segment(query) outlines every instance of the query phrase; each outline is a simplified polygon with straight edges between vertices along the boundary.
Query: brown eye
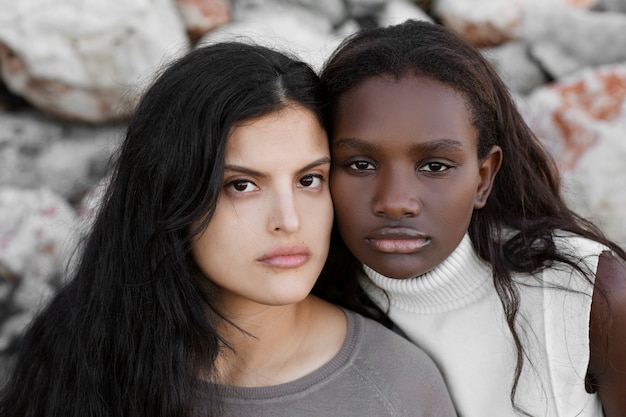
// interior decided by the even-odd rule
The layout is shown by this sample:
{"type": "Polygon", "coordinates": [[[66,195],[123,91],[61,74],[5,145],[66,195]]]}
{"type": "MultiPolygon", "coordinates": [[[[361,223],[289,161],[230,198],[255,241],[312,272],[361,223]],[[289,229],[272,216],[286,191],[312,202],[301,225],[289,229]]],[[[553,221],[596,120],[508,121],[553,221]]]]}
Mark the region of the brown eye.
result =
{"type": "Polygon", "coordinates": [[[361,171],[374,170],[375,168],[373,164],[369,162],[365,161],[354,161],[356,162],[352,162],[349,166],[353,169],[359,171],[361,171]]]}
{"type": "Polygon", "coordinates": [[[245,193],[257,190],[258,188],[254,183],[248,180],[240,179],[232,181],[226,185],[226,188],[238,193],[245,193]]]}
{"type": "Polygon", "coordinates": [[[304,187],[305,188],[313,188],[318,187],[321,183],[323,179],[323,177],[319,175],[311,174],[303,177],[298,181],[300,186],[304,187]]]}
{"type": "Polygon", "coordinates": [[[423,171],[437,173],[441,173],[446,171],[451,168],[453,168],[449,165],[441,162],[430,162],[423,165],[418,170],[423,171]]]}

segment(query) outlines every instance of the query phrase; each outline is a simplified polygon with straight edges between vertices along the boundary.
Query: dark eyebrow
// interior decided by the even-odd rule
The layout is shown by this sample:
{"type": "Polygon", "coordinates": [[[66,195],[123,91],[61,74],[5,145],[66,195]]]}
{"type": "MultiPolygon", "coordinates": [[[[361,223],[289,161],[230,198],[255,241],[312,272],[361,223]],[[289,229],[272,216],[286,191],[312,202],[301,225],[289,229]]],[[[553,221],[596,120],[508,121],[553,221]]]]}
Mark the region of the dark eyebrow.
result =
{"type": "MultiPolygon", "coordinates": [[[[411,152],[416,153],[423,153],[441,151],[455,152],[463,150],[463,144],[458,140],[443,138],[421,143],[416,143],[411,146],[411,152]]],[[[377,146],[358,138],[352,137],[334,139],[332,144],[335,149],[349,149],[363,151],[373,151],[379,148],[377,146]]]]}
{"type": "Polygon", "coordinates": [[[322,165],[328,164],[332,163],[330,157],[326,156],[324,156],[312,162],[301,169],[300,168],[299,173],[301,173],[309,170],[322,165]]]}
{"type": "Polygon", "coordinates": [[[340,149],[343,148],[348,149],[352,149],[364,151],[373,151],[377,149],[377,147],[365,141],[358,138],[352,137],[348,137],[346,138],[340,138],[332,140],[332,147],[340,149]]]}
{"type": "Polygon", "coordinates": [[[463,150],[463,144],[459,141],[452,139],[438,139],[436,140],[414,144],[411,148],[412,152],[417,153],[424,153],[441,151],[446,152],[457,152],[463,150]]]}
{"type": "MultiPolygon", "coordinates": [[[[233,171],[248,175],[262,178],[267,177],[267,174],[242,166],[230,164],[226,164],[223,169],[226,170],[233,171]]],[[[306,172],[307,171],[318,166],[326,164],[330,164],[330,157],[324,156],[310,163],[298,170],[298,173],[306,172]]]]}

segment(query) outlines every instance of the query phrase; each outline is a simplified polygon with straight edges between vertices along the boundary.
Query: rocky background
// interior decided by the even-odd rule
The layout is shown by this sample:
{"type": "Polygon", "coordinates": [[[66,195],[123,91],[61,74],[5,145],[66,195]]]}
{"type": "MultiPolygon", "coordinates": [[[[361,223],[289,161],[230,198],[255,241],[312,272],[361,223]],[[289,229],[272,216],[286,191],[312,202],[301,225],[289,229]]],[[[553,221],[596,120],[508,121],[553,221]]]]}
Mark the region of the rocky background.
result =
{"type": "Polygon", "coordinates": [[[509,86],[527,120],[559,162],[563,178],[563,192],[574,209],[597,222],[609,236],[626,245],[626,0],[132,0],[116,1],[86,0],[0,0],[0,385],[4,380],[22,333],[32,317],[63,282],[75,248],[88,229],[111,159],[138,96],[162,65],[200,44],[233,38],[251,40],[295,52],[319,70],[328,55],[344,37],[363,27],[394,24],[409,18],[430,21],[457,30],[482,49],[509,86]]]}

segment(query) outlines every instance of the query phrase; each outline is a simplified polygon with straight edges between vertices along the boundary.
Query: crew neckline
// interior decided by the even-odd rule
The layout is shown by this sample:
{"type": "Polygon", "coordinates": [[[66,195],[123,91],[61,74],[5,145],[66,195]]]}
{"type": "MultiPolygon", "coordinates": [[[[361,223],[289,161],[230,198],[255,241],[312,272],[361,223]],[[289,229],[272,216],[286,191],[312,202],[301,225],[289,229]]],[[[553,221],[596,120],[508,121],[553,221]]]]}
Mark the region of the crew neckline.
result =
{"type": "Polygon", "coordinates": [[[216,384],[204,381],[199,381],[199,389],[201,393],[216,391],[223,400],[231,400],[262,401],[297,394],[312,388],[331,377],[334,373],[338,372],[350,363],[358,344],[359,339],[362,335],[363,319],[355,313],[340,307],[347,318],[347,331],[345,340],[338,353],[328,362],[316,370],[293,381],[275,385],[259,387],[242,387],[220,384],[216,384]]]}

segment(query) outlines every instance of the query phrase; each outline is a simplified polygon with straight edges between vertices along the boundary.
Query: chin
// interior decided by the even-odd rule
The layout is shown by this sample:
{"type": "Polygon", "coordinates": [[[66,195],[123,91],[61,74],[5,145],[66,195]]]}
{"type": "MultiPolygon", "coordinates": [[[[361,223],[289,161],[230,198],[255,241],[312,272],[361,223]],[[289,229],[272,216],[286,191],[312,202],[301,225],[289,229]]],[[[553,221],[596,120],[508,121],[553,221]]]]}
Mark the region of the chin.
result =
{"type": "Polygon", "coordinates": [[[377,264],[371,263],[371,257],[369,260],[369,264],[366,263],[369,267],[385,277],[396,279],[408,279],[422,274],[432,269],[429,265],[425,265],[421,263],[416,263],[414,259],[407,259],[407,255],[401,254],[403,255],[394,255],[377,264]]]}
{"type": "Polygon", "coordinates": [[[392,272],[394,273],[382,274],[383,275],[392,279],[396,279],[400,280],[413,278],[414,277],[421,274],[408,273],[404,273],[398,272],[399,273],[392,272]]]}

